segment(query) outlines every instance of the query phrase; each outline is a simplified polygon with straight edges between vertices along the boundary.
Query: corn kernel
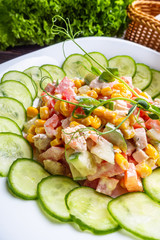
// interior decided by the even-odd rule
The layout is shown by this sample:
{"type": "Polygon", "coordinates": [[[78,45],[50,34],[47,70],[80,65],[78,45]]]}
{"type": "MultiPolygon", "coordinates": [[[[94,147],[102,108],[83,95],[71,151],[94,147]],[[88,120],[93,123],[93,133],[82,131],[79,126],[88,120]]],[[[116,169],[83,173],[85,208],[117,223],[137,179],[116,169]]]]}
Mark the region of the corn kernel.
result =
{"type": "Polygon", "coordinates": [[[154,159],[158,159],[159,157],[158,151],[150,144],[149,143],[145,149],[145,152],[149,157],[154,159]]]}
{"type": "Polygon", "coordinates": [[[50,145],[53,146],[61,145],[63,142],[61,139],[56,138],[50,142],[50,145]]]}
{"type": "Polygon", "coordinates": [[[126,91],[127,89],[127,87],[122,83],[118,83],[113,85],[113,89],[119,90],[122,91],[126,91]]]}
{"type": "Polygon", "coordinates": [[[43,127],[36,127],[35,129],[35,133],[38,134],[45,134],[46,132],[45,133],[45,128],[43,127]]]}
{"type": "Polygon", "coordinates": [[[85,124],[83,125],[87,126],[91,125],[94,119],[93,116],[89,116],[81,120],[82,124],[85,124]]]}
{"type": "Polygon", "coordinates": [[[136,165],[136,170],[138,174],[141,178],[144,178],[148,176],[152,173],[152,171],[151,167],[146,164],[145,162],[142,162],[136,165]]]}
{"type": "Polygon", "coordinates": [[[59,139],[61,138],[62,128],[61,126],[60,126],[56,128],[56,138],[59,139]]]}
{"type": "MultiPolygon", "coordinates": [[[[130,123],[129,120],[130,119],[126,119],[121,125],[119,128],[122,129],[120,130],[127,129],[128,128],[130,123]]],[[[115,120],[115,125],[118,126],[125,118],[126,117],[122,117],[115,120]]]]}
{"type": "Polygon", "coordinates": [[[89,90],[87,93],[88,96],[94,98],[95,100],[98,96],[97,92],[93,90],[89,90]]]}
{"type": "Polygon", "coordinates": [[[106,108],[102,106],[100,106],[94,110],[93,113],[94,114],[98,116],[99,117],[104,117],[104,113],[106,110],[106,108]]]}
{"type": "Polygon", "coordinates": [[[127,160],[123,155],[119,153],[115,153],[115,160],[118,165],[123,169],[121,170],[127,170],[129,168],[129,164],[127,160]]]}
{"type": "Polygon", "coordinates": [[[148,166],[152,168],[156,165],[157,159],[150,158],[145,161],[145,162],[148,166]]]}
{"type": "Polygon", "coordinates": [[[44,107],[40,107],[40,118],[44,120],[48,119],[49,117],[49,108],[46,106],[42,106],[44,107]]]}
{"type": "Polygon", "coordinates": [[[160,166],[160,156],[156,161],[156,165],[160,166]]]}
{"type": "Polygon", "coordinates": [[[68,103],[61,101],[60,104],[60,110],[61,114],[65,116],[65,117],[69,117],[70,115],[69,107],[68,103]]]}
{"type": "Polygon", "coordinates": [[[99,117],[95,116],[94,117],[94,118],[92,122],[91,121],[91,126],[96,129],[98,129],[101,125],[101,119],[99,117]]]}
{"type": "Polygon", "coordinates": [[[125,186],[124,178],[125,177],[121,178],[120,182],[119,182],[121,187],[123,188],[127,188],[125,186]]]}
{"type": "Polygon", "coordinates": [[[128,129],[123,129],[121,130],[123,134],[126,139],[130,139],[134,137],[135,133],[135,131],[133,127],[129,126],[128,129]]]}
{"type": "Polygon", "coordinates": [[[28,133],[32,134],[33,136],[35,134],[35,130],[36,126],[35,125],[31,125],[31,126],[28,131],[28,133]]]}
{"type": "Polygon", "coordinates": [[[102,93],[101,92],[101,89],[99,88],[93,88],[94,91],[98,94],[102,93]]]}
{"type": "Polygon", "coordinates": [[[75,79],[74,82],[75,86],[77,89],[81,87],[83,84],[83,82],[79,79],[75,79]]]}
{"type": "Polygon", "coordinates": [[[80,124],[81,123],[75,122],[77,121],[74,121],[70,122],[70,127],[74,127],[80,124]]]}
{"type": "Polygon", "coordinates": [[[115,92],[111,95],[111,99],[112,98],[122,97],[123,96],[119,93],[115,92]]]}
{"type": "Polygon", "coordinates": [[[38,109],[34,107],[28,107],[27,110],[27,116],[31,118],[32,118],[38,115],[38,109]]]}
{"type": "Polygon", "coordinates": [[[136,119],[134,115],[135,114],[131,114],[129,117],[130,125],[132,126],[136,123],[136,119]]]}
{"type": "Polygon", "coordinates": [[[75,93],[76,93],[77,95],[78,91],[77,87],[73,87],[75,93]]]}
{"type": "Polygon", "coordinates": [[[47,120],[37,119],[35,121],[35,126],[38,127],[44,127],[44,125],[46,121],[47,120]]]}
{"type": "Polygon", "coordinates": [[[59,100],[55,103],[54,107],[55,111],[60,112],[60,105],[61,101],[59,100]]]}
{"type": "Polygon", "coordinates": [[[30,132],[27,136],[27,140],[31,143],[35,143],[34,142],[33,136],[35,135],[32,135],[30,132]]]}
{"type": "Polygon", "coordinates": [[[108,96],[107,97],[111,95],[112,94],[112,90],[111,87],[106,87],[101,90],[101,94],[104,96],[108,96]]]}
{"type": "Polygon", "coordinates": [[[116,112],[111,110],[105,109],[104,116],[105,119],[110,122],[113,123],[115,122],[117,114],[116,112]]]}
{"type": "Polygon", "coordinates": [[[141,92],[139,95],[148,99],[151,99],[149,97],[145,92],[141,92]]]}
{"type": "Polygon", "coordinates": [[[126,92],[121,92],[122,97],[129,98],[133,97],[132,96],[132,95],[131,91],[127,90],[126,92]]]}
{"type": "Polygon", "coordinates": [[[120,148],[117,146],[115,145],[113,146],[114,152],[119,153],[121,153],[122,152],[120,148]]]}

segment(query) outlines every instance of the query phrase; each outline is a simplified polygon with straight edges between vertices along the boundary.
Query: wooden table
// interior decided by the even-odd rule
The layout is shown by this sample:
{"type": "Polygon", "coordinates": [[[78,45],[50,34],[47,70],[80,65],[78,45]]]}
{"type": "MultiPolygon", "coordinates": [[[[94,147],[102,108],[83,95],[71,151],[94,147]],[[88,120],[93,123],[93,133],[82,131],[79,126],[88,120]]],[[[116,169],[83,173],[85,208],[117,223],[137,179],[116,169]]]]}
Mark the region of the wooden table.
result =
{"type": "Polygon", "coordinates": [[[9,60],[13,59],[17,57],[25,54],[28,53],[35,51],[42,48],[42,47],[35,45],[31,46],[21,46],[12,48],[8,48],[7,51],[0,51],[0,64],[9,60]]]}

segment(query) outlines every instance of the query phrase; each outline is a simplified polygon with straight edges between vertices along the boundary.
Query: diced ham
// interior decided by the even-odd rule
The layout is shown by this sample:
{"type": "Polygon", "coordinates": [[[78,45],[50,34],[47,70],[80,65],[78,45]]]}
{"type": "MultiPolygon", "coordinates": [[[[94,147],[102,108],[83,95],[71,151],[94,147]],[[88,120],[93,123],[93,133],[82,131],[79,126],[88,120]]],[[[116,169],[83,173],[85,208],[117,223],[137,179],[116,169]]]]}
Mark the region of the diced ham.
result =
{"type": "Polygon", "coordinates": [[[61,147],[53,147],[55,146],[51,147],[46,151],[44,152],[39,155],[39,161],[48,160],[58,161],[64,157],[64,155],[65,149],[61,147]]]}
{"type": "Polygon", "coordinates": [[[99,179],[96,179],[92,181],[89,181],[88,179],[86,180],[85,181],[83,185],[84,186],[90,187],[94,189],[96,189],[99,181],[99,179]]]}
{"type": "Polygon", "coordinates": [[[127,144],[127,150],[126,154],[129,156],[131,156],[131,155],[135,150],[136,149],[135,145],[128,140],[126,140],[127,144]]]}
{"type": "Polygon", "coordinates": [[[55,83],[50,84],[52,83],[48,83],[45,89],[46,91],[52,93],[50,94],[54,94],[54,92],[56,88],[55,83]]]}
{"type": "Polygon", "coordinates": [[[100,81],[98,77],[93,80],[91,82],[89,86],[91,88],[100,88],[100,89],[110,86],[109,83],[107,83],[100,81]]]}
{"type": "Polygon", "coordinates": [[[112,178],[104,177],[106,178],[101,178],[98,183],[96,190],[98,192],[111,196],[112,193],[115,189],[119,181],[120,180],[114,179],[116,178],[112,178]]]}
{"type": "Polygon", "coordinates": [[[126,188],[122,188],[119,183],[118,183],[116,187],[113,191],[111,195],[112,198],[115,198],[119,196],[128,192],[126,188]]]}
{"type": "Polygon", "coordinates": [[[143,188],[142,183],[138,175],[137,174],[135,165],[133,163],[129,163],[129,169],[125,171],[124,182],[124,184],[128,191],[131,192],[143,191],[143,188]]]}
{"type": "Polygon", "coordinates": [[[122,76],[121,79],[125,81],[131,88],[133,88],[132,79],[132,77],[128,77],[122,76]]]}
{"type": "Polygon", "coordinates": [[[57,115],[55,114],[45,122],[44,126],[47,136],[51,138],[53,137],[55,133],[55,129],[57,126],[59,122],[59,119],[57,115]]]}
{"type": "Polygon", "coordinates": [[[69,144],[70,147],[78,151],[83,152],[81,151],[85,151],[87,150],[87,146],[85,138],[81,133],[80,131],[77,131],[86,127],[83,125],[77,125],[77,126],[70,128],[72,127],[65,128],[65,129],[62,133],[62,138],[65,142],[65,144],[69,144]]]}
{"type": "Polygon", "coordinates": [[[148,159],[150,157],[141,149],[137,149],[132,155],[133,157],[136,161],[137,162],[139,163],[144,161],[148,159]]]}
{"type": "Polygon", "coordinates": [[[107,177],[111,177],[115,176],[124,172],[117,163],[113,164],[111,164],[105,161],[104,161],[99,164],[97,164],[97,172],[93,175],[88,176],[88,180],[91,181],[92,181],[98,178],[107,177]]]}
{"type": "Polygon", "coordinates": [[[62,128],[64,129],[69,127],[70,123],[70,118],[69,117],[61,120],[62,128]]]}
{"type": "Polygon", "coordinates": [[[44,134],[38,134],[33,137],[34,141],[34,146],[40,151],[45,151],[50,145],[50,143],[51,139],[46,136],[48,135],[44,134]]]}
{"type": "Polygon", "coordinates": [[[138,123],[137,121],[133,126],[135,129],[138,128],[143,128],[144,127],[145,129],[145,123],[143,119],[144,118],[139,117],[138,119],[138,123]]]}
{"type": "Polygon", "coordinates": [[[135,134],[133,138],[134,141],[137,147],[137,148],[144,149],[146,146],[147,148],[147,141],[146,132],[144,128],[138,128],[136,129],[135,130],[135,134]]]}
{"type": "Polygon", "coordinates": [[[57,93],[59,93],[63,95],[63,92],[70,88],[73,88],[75,86],[74,82],[67,77],[64,77],[62,81],[60,82],[55,91],[57,93]]]}
{"type": "Polygon", "coordinates": [[[64,165],[62,165],[62,163],[55,161],[49,160],[45,160],[43,161],[44,167],[50,174],[55,175],[65,175],[66,169],[64,165]]]}

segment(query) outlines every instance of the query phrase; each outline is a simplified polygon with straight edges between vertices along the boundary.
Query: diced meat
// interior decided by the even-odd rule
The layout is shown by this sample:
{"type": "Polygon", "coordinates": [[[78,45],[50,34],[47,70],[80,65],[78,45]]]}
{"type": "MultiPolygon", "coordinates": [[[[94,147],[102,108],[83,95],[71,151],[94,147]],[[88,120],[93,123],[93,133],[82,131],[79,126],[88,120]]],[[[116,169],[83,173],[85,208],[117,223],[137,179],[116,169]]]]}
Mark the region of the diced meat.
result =
{"type": "Polygon", "coordinates": [[[154,105],[158,107],[160,107],[160,99],[159,98],[155,98],[153,102],[153,106],[154,105]]]}
{"type": "Polygon", "coordinates": [[[132,77],[128,77],[122,76],[121,79],[125,81],[131,88],[133,88],[132,79],[132,77]]]}
{"type": "Polygon", "coordinates": [[[135,130],[135,134],[133,138],[134,141],[137,147],[137,148],[144,149],[146,146],[147,148],[147,141],[146,132],[144,128],[138,128],[136,129],[135,130]]]}
{"type": "Polygon", "coordinates": [[[85,181],[83,185],[84,186],[90,187],[94,189],[96,189],[99,181],[99,179],[96,179],[92,181],[89,181],[88,179],[86,180],[85,181]]]}
{"type": "Polygon", "coordinates": [[[67,77],[64,77],[62,81],[60,82],[55,91],[57,93],[59,93],[63,95],[64,91],[65,91],[70,88],[73,88],[75,86],[74,82],[67,77]]]}
{"type": "Polygon", "coordinates": [[[70,123],[70,118],[66,118],[61,120],[62,128],[64,129],[69,127],[70,123]]]}
{"type": "Polygon", "coordinates": [[[46,136],[48,135],[44,134],[38,134],[33,137],[34,141],[34,146],[40,151],[45,151],[50,145],[50,143],[51,139],[46,136]]]}
{"type": "Polygon", "coordinates": [[[53,147],[55,146],[51,147],[46,151],[45,152],[40,154],[39,156],[39,160],[42,162],[43,160],[47,160],[47,159],[55,161],[58,161],[64,157],[65,149],[61,147],[53,147]]]}
{"type": "Polygon", "coordinates": [[[56,88],[55,83],[50,84],[52,83],[48,83],[45,89],[46,91],[52,93],[50,94],[54,94],[55,88],[56,88]]]}
{"type": "Polygon", "coordinates": [[[144,161],[148,159],[150,157],[141,149],[137,149],[132,155],[133,157],[136,161],[137,162],[139,163],[144,161]]]}
{"type": "Polygon", "coordinates": [[[115,176],[124,172],[117,163],[113,164],[111,164],[105,161],[104,161],[99,164],[97,164],[97,172],[93,175],[88,176],[88,180],[91,181],[92,181],[98,178],[107,177],[111,177],[115,176]]]}
{"type": "Polygon", "coordinates": [[[119,196],[128,192],[126,188],[122,188],[120,185],[120,183],[118,183],[116,187],[113,191],[111,195],[112,198],[115,198],[119,196]]]}
{"type": "Polygon", "coordinates": [[[124,184],[128,191],[131,192],[143,191],[143,188],[142,183],[138,175],[137,174],[135,165],[133,163],[129,163],[129,169],[125,171],[124,182],[124,184]]]}
{"type": "Polygon", "coordinates": [[[136,149],[135,145],[131,143],[131,142],[127,140],[126,143],[127,141],[127,150],[126,154],[129,156],[131,156],[131,155],[135,150],[136,149]]]}
{"type": "Polygon", "coordinates": [[[114,179],[116,178],[112,178],[104,177],[106,178],[101,178],[98,183],[96,190],[98,192],[111,196],[112,193],[115,189],[119,181],[120,180],[114,179]]]}
{"type": "Polygon", "coordinates": [[[45,122],[44,126],[47,136],[51,138],[53,137],[55,133],[55,129],[57,126],[59,122],[59,119],[57,115],[55,114],[45,122]]]}
{"type": "Polygon", "coordinates": [[[100,89],[110,86],[109,83],[107,83],[100,81],[98,77],[96,79],[92,80],[89,86],[91,88],[100,88],[100,89]]]}
{"type": "Polygon", "coordinates": [[[77,131],[86,127],[83,125],[77,125],[77,126],[70,128],[72,127],[65,128],[65,129],[62,133],[62,138],[65,142],[65,144],[69,144],[70,147],[78,151],[83,152],[81,151],[85,151],[87,150],[87,146],[85,138],[81,133],[80,131],[77,131]]]}
{"type": "Polygon", "coordinates": [[[65,175],[65,166],[63,165],[59,162],[54,161],[50,160],[45,160],[43,161],[44,167],[50,174],[55,175],[65,175]]]}
{"type": "Polygon", "coordinates": [[[128,114],[129,108],[127,106],[127,102],[126,102],[122,100],[116,100],[115,103],[115,110],[117,114],[117,115],[123,117],[121,116],[126,116],[128,114]]]}

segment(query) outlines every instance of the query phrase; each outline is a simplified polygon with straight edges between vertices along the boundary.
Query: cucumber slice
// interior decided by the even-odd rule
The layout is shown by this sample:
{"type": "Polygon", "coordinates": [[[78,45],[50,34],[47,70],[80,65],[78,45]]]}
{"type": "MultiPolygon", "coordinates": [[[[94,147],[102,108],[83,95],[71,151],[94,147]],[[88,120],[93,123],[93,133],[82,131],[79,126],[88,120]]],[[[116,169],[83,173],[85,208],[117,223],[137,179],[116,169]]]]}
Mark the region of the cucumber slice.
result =
{"type": "Polygon", "coordinates": [[[66,205],[70,213],[72,220],[75,222],[80,226],[81,230],[89,230],[95,234],[105,234],[113,232],[119,229],[117,222],[115,222],[109,213],[107,209],[108,202],[112,199],[111,198],[107,196],[97,192],[95,190],[88,187],[80,187],[72,190],[67,194],[65,198],[66,202],[66,205]]]}
{"type": "Polygon", "coordinates": [[[116,56],[112,58],[109,59],[109,67],[112,68],[118,68],[120,77],[123,76],[133,77],[135,75],[136,71],[136,64],[134,60],[134,59],[129,56],[123,55],[119,56],[116,56]]]}
{"type": "MultiPolygon", "coordinates": [[[[107,68],[108,66],[108,61],[107,59],[102,53],[98,52],[89,52],[91,53],[87,53],[92,57],[104,67],[107,68]]],[[[93,66],[103,71],[105,70],[96,63],[86,54],[84,56],[90,61],[93,66]]]]}
{"type": "Polygon", "coordinates": [[[7,80],[9,81],[2,82],[0,85],[0,96],[9,97],[16,99],[22,103],[26,110],[29,106],[32,106],[32,97],[27,87],[25,87],[25,85],[20,82],[19,82],[12,80],[7,80]]]}
{"type": "Polygon", "coordinates": [[[146,90],[145,88],[145,92],[147,93],[153,98],[157,97],[160,93],[160,71],[159,71],[152,69],[151,68],[152,76],[152,81],[150,85],[146,90]]]}
{"type": "Polygon", "coordinates": [[[38,184],[41,180],[49,175],[39,163],[31,159],[27,159],[21,158],[23,159],[18,159],[14,161],[10,168],[8,175],[8,183],[9,187],[15,195],[24,199],[28,199],[29,200],[38,198],[37,197],[37,186],[38,184]]]}
{"type": "Polygon", "coordinates": [[[79,184],[75,182],[70,178],[62,176],[51,176],[44,179],[38,184],[38,193],[39,199],[43,209],[50,215],[55,218],[63,222],[67,222],[72,220],[71,219],[69,213],[65,205],[65,199],[64,201],[65,196],[68,192],[74,188],[79,187],[79,184]]]}
{"type": "Polygon", "coordinates": [[[29,68],[25,70],[24,69],[24,73],[25,73],[30,77],[33,79],[33,83],[34,81],[38,89],[38,96],[40,96],[43,91],[40,87],[40,84],[39,84],[42,78],[45,77],[47,78],[43,81],[42,86],[44,88],[46,87],[48,83],[52,83],[52,78],[48,71],[47,71],[44,69],[37,66],[34,66],[29,68]]]}
{"type": "MultiPolygon", "coordinates": [[[[103,135],[104,139],[105,138],[114,145],[118,146],[122,151],[126,152],[127,150],[127,145],[122,133],[119,129],[115,130],[113,132],[103,135]]],[[[107,123],[105,127],[104,132],[105,132],[115,129],[115,126],[113,124],[109,123],[107,123]]]]}
{"type": "Polygon", "coordinates": [[[62,66],[62,68],[65,72],[68,77],[71,78],[78,78],[83,79],[86,74],[91,70],[91,63],[87,58],[80,54],[73,54],[68,57],[67,57],[62,66]]]}
{"type": "Polygon", "coordinates": [[[147,194],[154,200],[160,202],[160,168],[158,168],[154,170],[151,175],[143,179],[143,183],[144,189],[146,193],[147,194]]]}
{"type": "Polygon", "coordinates": [[[32,149],[30,145],[22,136],[12,133],[0,133],[0,175],[3,176],[7,176],[9,169],[12,163],[18,158],[32,158],[32,149]]]}
{"type": "Polygon", "coordinates": [[[1,81],[2,82],[10,80],[14,80],[22,83],[27,87],[31,94],[34,100],[37,95],[37,87],[36,89],[32,79],[26,74],[22,72],[18,71],[10,71],[6,73],[5,73],[2,78],[1,81]]]}
{"type": "Polygon", "coordinates": [[[113,200],[109,203],[108,208],[109,211],[113,217],[119,224],[122,227],[126,230],[137,236],[147,240],[159,240],[160,238],[160,223],[159,219],[160,213],[160,205],[154,201],[144,193],[136,192],[138,193],[129,193],[122,195],[119,197],[113,200]]]}
{"type": "Polygon", "coordinates": [[[64,71],[62,70],[63,69],[55,65],[45,64],[46,65],[42,65],[41,68],[42,69],[46,69],[44,70],[48,71],[52,78],[55,83],[57,80],[61,81],[66,75],[64,71]]]}
{"type": "Polygon", "coordinates": [[[150,84],[152,80],[152,76],[151,69],[146,65],[141,63],[137,63],[136,66],[136,70],[137,68],[135,76],[133,78],[133,83],[134,87],[139,88],[141,90],[143,90],[147,88],[150,84]]]}
{"type": "Polygon", "coordinates": [[[14,133],[20,135],[22,135],[21,129],[19,127],[16,123],[17,122],[15,122],[8,118],[4,117],[0,117],[0,130],[1,134],[3,132],[9,132],[14,133]]]}
{"type": "Polygon", "coordinates": [[[23,128],[24,123],[26,120],[26,111],[24,107],[21,102],[17,101],[16,99],[4,97],[0,97],[0,116],[7,117],[16,122],[21,129],[23,128]]]}

